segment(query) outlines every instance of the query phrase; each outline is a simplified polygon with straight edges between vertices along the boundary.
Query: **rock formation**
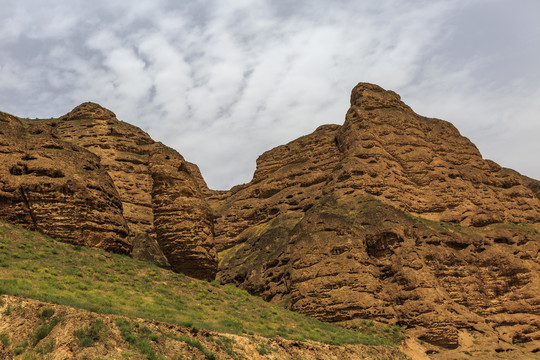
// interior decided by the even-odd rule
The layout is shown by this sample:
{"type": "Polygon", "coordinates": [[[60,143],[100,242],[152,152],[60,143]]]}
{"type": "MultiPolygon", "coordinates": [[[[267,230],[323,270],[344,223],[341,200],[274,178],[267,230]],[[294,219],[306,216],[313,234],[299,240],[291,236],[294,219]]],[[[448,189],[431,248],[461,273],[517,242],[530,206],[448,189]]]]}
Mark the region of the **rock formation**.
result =
{"type": "Polygon", "coordinates": [[[537,182],[482,158],[475,146],[447,122],[416,115],[395,93],[370,84],[360,83],[352,92],[350,108],[343,126],[325,124],[312,134],[266,152],[257,160],[257,169],[251,183],[208,197],[216,213],[215,235],[220,255],[219,281],[237,284],[266,299],[327,321],[353,321],[367,319],[396,323],[411,328],[418,338],[433,346],[433,350],[458,348],[464,329],[476,329],[504,349],[504,344],[525,343],[533,350],[540,349],[540,207],[537,182]]]}
{"type": "Polygon", "coordinates": [[[477,148],[448,122],[419,116],[400,100],[399,95],[370,84],[361,83],[353,89],[350,108],[343,126],[333,125],[321,126],[312,134],[266,152],[258,160],[254,178],[249,184],[233,188],[215,199],[227,198],[227,202],[217,202],[216,239],[220,250],[234,244],[243,230],[254,224],[266,221],[284,212],[300,210],[304,211],[314,205],[316,197],[333,190],[338,196],[352,194],[371,194],[384,202],[410,214],[431,220],[458,223],[464,226],[479,226],[502,222],[540,222],[540,200],[531,189],[525,177],[503,168],[491,161],[483,159],[477,148]]]}
{"type": "Polygon", "coordinates": [[[75,244],[94,246],[121,253],[129,253],[128,229],[122,214],[122,204],[118,193],[110,177],[101,164],[97,156],[78,146],[52,136],[56,122],[47,123],[40,121],[27,122],[12,116],[2,113],[0,119],[0,218],[23,225],[75,244]]]}
{"type": "Polygon", "coordinates": [[[416,115],[394,92],[361,82],[353,90],[344,125],[325,125],[305,136],[260,155],[252,182],[222,192],[208,189],[197,167],[170,148],[155,142],[139,128],[117,120],[114,114],[96,104],[84,103],[59,119],[39,120],[20,119],[6,114],[0,115],[0,218],[19,223],[73,243],[97,246],[119,252],[126,252],[198,278],[213,279],[217,271],[217,251],[220,259],[217,278],[223,283],[234,283],[273,302],[327,321],[353,324],[368,319],[405,326],[414,337],[426,343],[430,354],[459,348],[473,330],[501,353],[519,342],[529,351],[540,352],[540,183],[482,158],[477,148],[448,122],[416,115]]]}
{"type": "Polygon", "coordinates": [[[153,259],[159,264],[167,267],[167,260],[173,270],[201,279],[213,279],[217,270],[217,259],[213,241],[213,228],[211,212],[199,189],[199,184],[204,182],[195,166],[186,162],[180,154],[160,143],[155,142],[139,128],[117,120],[114,113],[94,103],[84,103],[59,119],[39,120],[25,120],[4,114],[1,138],[5,143],[2,154],[6,159],[1,166],[3,185],[0,217],[38,229],[50,235],[71,242],[130,252],[134,236],[139,240],[134,255],[146,259],[153,259]],[[21,176],[31,172],[32,176],[21,176]],[[117,236],[111,239],[109,233],[117,236]],[[167,259],[162,258],[161,250],[167,259]],[[23,178],[27,183],[20,183],[23,178]]]}

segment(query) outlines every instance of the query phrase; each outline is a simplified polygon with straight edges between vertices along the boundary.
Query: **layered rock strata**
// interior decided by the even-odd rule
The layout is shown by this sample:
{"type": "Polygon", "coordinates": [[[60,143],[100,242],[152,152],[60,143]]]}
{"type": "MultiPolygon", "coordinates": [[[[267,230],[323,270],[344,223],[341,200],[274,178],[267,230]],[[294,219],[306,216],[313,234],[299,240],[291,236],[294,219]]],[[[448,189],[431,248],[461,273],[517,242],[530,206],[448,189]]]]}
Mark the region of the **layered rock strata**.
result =
{"type": "MultiPolygon", "coordinates": [[[[109,228],[118,223],[122,226],[122,232],[118,234],[118,240],[124,244],[123,252],[131,252],[133,238],[138,237],[137,247],[133,254],[144,259],[151,259],[163,266],[171,266],[173,270],[198,278],[213,279],[217,270],[217,259],[213,241],[213,228],[211,212],[199,189],[200,184],[204,183],[196,166],[185,161],[180,154],[160,143],[155,142],[141,129],[116,119],[115,114],[94,103],[84,103],[59,119],[41,120],[27,120],[4,116],[11,121],[1,139],[9,139],[7,133],[19,131],[18,127],[28,126],[28,132],[40,132],[38,136],[26,138],[19,136],[22,149],[29,149],[29,157],[34,157],[39,146],[30,145],[39,140],[48,149],[52,178],[59,178],[54,171],[66,171],[60,169],[73,169],[75,180],[70,182],[95,192],[95,202],[85,201],[87,211],[62,207],[66,215],[62,218],[51,218],[47,226],[47,232],[67,241],[87,243],[106,248],[111,241],[105,236],[100,235],[101,242],[87,240],[86,228],[84,219],[93,219],[89,211],[95,213],[94,230],[100,234],[106,234],[109,228]],[[62,220],[73,225],[71,235],[58,231],[62,220]],[[115,213],[100,203],[114,196],[115,213]],[[95,169],[94,173],[103,177],[93,179],[87,172],[95,169]],[[87,164],[82,160],[83,156],[92,160],[91,164],[87,164]]],[[[36,177],[35,183],[50,188],[51,193],[48,199],[51,208],[60,207],[65,197],[57,186],[48,185],[36,177]]],[[[1,169],[6,175],[1,178],[14,183],[17,175],[8,162],[4,162],[1,169]]],[[[23,222],[20,214],[7,209],[3,218],[21,223],[31,223],[29,214],[23,222]]],[[[6,158],[15,159],[13,153],[18,148],[7,142],[6,158]]],[[[11,186],[4,191],[7,197],[19,196],[15,187],[11,186]]],[[[34,207],[44,214],[50,214],[49,207],[37,203],[34,207]]],[[[73,197],[83,196],[84,192],[73,189],[73,197]]],[[[42,193],[43,189],[34,191],[42,193]]],[[[24,202],[19,207],[24,208],[24,202]]]]}
{"type": "Polygon", "coordinates": [[[27,122],[15,117],[1,113],[0,121],[0,218],[43,232],[55,238],[60,238],[74,244],[94,246],[121,253],[128,253],[130,249],[127,226],[122,214],[122,202],[113,182],[97,156],[74,144],[62,140],[52,135],[56,122],[46,123],[41,121],[27,122]]]}
{"type": "Polygon", "coordinates": [[[540,205],[537,182],[482,158],[477,148],[448,122],[423,117],[413,112],[395,93],[370,84],[361,83],[354,88],[344,125],[324,125],[311,134],[266,152],[259,158],[253,181],[208,198],[216,212],[215,234],[220,256],[219,281],[237,284],[267,299],[327,321],[353,321],[367,319],[397,323],[415,330],[419,339],[437,348],[459,348],[461,333],[467,329],[474,329],[504,344],[525,343],[533,350],[540,349],[540,205]]]}
{"type": "Polygon", "coordinates": [[[173,270],[202,279],[214,279],[217,268],[217,258],[213,242],[213,227],[210,210],[199,189],[199,184],[204,182],[195,166],[185,161],[183,157],[174,150],[160,143],[155,142],[139,128],[117,120],[115,114],[93,103],[84,103],[63,117],[55,130],[56,136],[82,146],[98,156],[117,187],[124,209],[123,213],[133,234],[145,233],[152,239],[156,239],[173,270]]]}
{"type": "Polygon", "coordinates": [[[399,95],[371,84],[361,83],[352,90],[351,103],[344,125],[324,125],[311,134],[270,150],[259,157],[253,180],[248,184],[232,188],[228,193],[215,196],[214,206],[217,210],[216,241],[220,250],[242,241],[240,233],[248,227],[271,219],[281,213],[307,209],[313,206],[315,198],[333,190],[338,196],[352,193],[374,195],[382,201],[408,213],[431,220],[458,223],[464,226],[482,226],[498,222],[531,223],[540,222],[540,200],[533,190],[531,180],[483,158],[477,148],[449,122],[420,116],[401,101],[399,95]]]}

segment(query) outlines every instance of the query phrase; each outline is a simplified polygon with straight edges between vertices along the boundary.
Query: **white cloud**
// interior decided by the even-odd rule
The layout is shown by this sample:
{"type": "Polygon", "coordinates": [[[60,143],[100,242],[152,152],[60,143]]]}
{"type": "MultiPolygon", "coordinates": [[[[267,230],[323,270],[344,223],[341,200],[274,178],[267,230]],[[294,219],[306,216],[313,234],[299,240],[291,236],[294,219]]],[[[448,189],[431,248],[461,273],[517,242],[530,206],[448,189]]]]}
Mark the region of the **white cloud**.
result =
{"type": "MultiPolygon", "coordinates": [[[[518,58],[496,53],[501,40],[491,36],[490,28],[496,27],[498,14],[508,11],[506,1],[359,1],[242,1],[226,2],[207,0],[180,2],[160,1],[90,3],[76,0],[68,7],[62,2],[12,2],[1,18],[0,61],[0,105],[2,110],[23,116],[58,116],[84,101],[96,101],[114,111],[120,119],[139,125],[157,140],[163,141],[176,148],[189,160],[198,164],[211,188],[227,188],[251,178],[257,156],[264,151],[310,132],[322,123],[342,123],[347,108],[350,90],[358,81],[370,81],[399,92],[417,112],[450,120],[477,143],[485,156],[539,178],[537,167],[522,161],[524,154],[538,153],[538,81],[538,49],[529,47],[539,39],[538,25],[520,26],[518,15],[506,24],[505,31],[529,40],[511,46],[514,51],[522,51],[530,61],[520,61],[520,72],[510,66],[518,58]],[[474,44],[466,36],[476,30],[474,44]],[[503,152],[501,142],[512,144],[503,152]],[[489,19],[477,17],[478,13],[489,14],[489,19]]],[[[534,13],[524,5],[511,11],[534,13]]],[[[520,4],[536,6],[534,2],[524,0],[520,4]]]]}

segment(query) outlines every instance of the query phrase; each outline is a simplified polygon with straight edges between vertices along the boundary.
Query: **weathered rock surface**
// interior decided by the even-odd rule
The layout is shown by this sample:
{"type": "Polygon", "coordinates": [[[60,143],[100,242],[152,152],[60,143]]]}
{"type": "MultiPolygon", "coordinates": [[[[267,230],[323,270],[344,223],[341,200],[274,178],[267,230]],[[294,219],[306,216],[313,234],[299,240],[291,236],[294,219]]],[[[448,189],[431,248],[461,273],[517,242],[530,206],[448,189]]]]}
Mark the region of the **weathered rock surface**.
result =
{"type": "Polygon", "coordinates": [[[122,204],[113,182],[106,171],[101,165],[97,156],[80,147],[52,136],[56,122],[47,123],[40,121],[28,122],[6,114],[0,113],[0,218],[20,224],[75,244],[94,246],[121,253],[127,253],[130,249],[127,226],[122,214],[122,204]]]}
{"type": "MultiPolygon", "coordinates": [[[[118,240],[124,244],[123,252],[131,252],[132,238],[140,233],[150,241],[138,242],[133,255],[143,260],[151,258],[164,267],[168,261],[173,270],[198,278],[213,279],[217,270],[217,256],[214,248],[212,214],[199,189],[204,182],[196,166],[185,161],[180,154],[160,143],[156,143],[141,129],[116,119],[115,114],[94,103],[84,103],[59,119],[41,120],[24,120],[5,115],[5,133],[0,135],[3,140],[21,143],[20,149],[10,143],[6,143],[5,157],[15,162],[28,161],[20,158],[35,158],[38,150],[47,153],[50,170],[32,168],[34,182],[39,188],[34,189],[36,194],[43,193],[43,188],[51,188],[47,207],[41,204],[34,207],[39,210],[13,212],[8,207],[1,216],[8,220],[25,224],[32,224],[30,213],[51,214],[50,207],[61,209],[63,217],[52,217],[37,229],[47,228],[47,233],[72,242],[90,237],[78,229],[87,229],[79,225],[91,220],[102,243],[80,240],[85,244],[103,247],[111,241],[104,235],[110,227],[121,224],[123,232],[118,233],[118,240]],[[53,188],[35,176],[42,173],[76,186],[102,192],[94,195],[96,204],[85,200],[86,211],[64,206],[63,184],[53,188]],[[113,212],[100,203],[110,198],[116,207],[113,212]],[[72,224],[67,229],[73,233],[60,232],[62,221],[72,224]],[[161,258],[153,245],[157,242],[167,261],[161,258]],[[71,180],[59,175],[67,171],[75,174],[71,180]],[[28,130],[18,130],[17,124],[23,122],[29,126],[28,130]],[[95,169],[100,178],[92,178],[86,173],[95,169]],[[18,135],[21,131],[32,134],[37,133],[29,138],[18,135]],[[12,152],[20,152],[19,159],[12,152]]],[[[1,167],[5,181],[16,184],[25,165],[19,171],[5,161],[1,167]]],[[[26,206],[19,185],[11,185],[4,190],[5,197],[21,197],[19,208],[26,206]]],[[[84,191],[73,188],[74,197],[87,197],[84,191]]],[[[22,187],[24,195],[30,190],[26,185],[22,187]]],[[[31,164],[42,163],[46,160],[34,160],[31,164]]]]}
{"type": "Polygon", "coordinates": [[[214,195],[217,214],[215,230],[217,242],[220,250],[240,241],[239,234],[248,227],[268,220],[283,212],[307,209],[314,204],[314,198],[333,190],[338,195],[355,193],[375,195],[382,201],[408,213],[432,220],[458,223],[464,226],[481,226],[499,222],[530,223],[540,222],[540,200],[534,192],[534,181],[482,158],[476,147],[451,124],[442,120],[420,117],[401,101],[399,95],[371,84],[360,83],[352,91],[350,108],[343,126],[333,125],[322,126],[313,133],[264,153],[257,161],[257,168],[252,181],[248,184],[232,188],[228,193],[214,195]]]}
{"type": "Polygon", "coordinates": [[[183,159],[176,151],[154,141],[139,128],[117,120],[113,113],[93,103],[84,103],[60,119],[28,120],[0,114],[0,217],[75,243],[103,247],[113,251],[126,252],[198,278],[213,279],[217,270],[216,250],[220,252],[219,281],[235,283],[264,298],[327,321],[354,324],[365,319],[405,325],[431,358],[471,348],[471,332],[480,336],[498,354],[516,352],[518,343],[531,354],[540,352],[540,183],[482,158],[477,148],[450,123],[417,115],[395,93],[371,84],[359,83],[353,90],[344,125],[325,125],[303,137],[260,155],[252,182],[224,191],[212,191],[207,187],[197,167],[183,159]]]}
{"type": "Polygon", "coordinates": [[[170,265],[161,248],[154,237],[152,237],[147,233],[143,232],[139,232],[133,236],[132,241],[132,257],[136,259],[157,264],[159,266],[165,268],[170,268],[170,265]]]}
{"type": "Polygon", "coordinates": [[[266,152],[257,160],[257,169],[251,183],[208,196],[216,215],[215,233],[220,256],[219,281],[237,284],[268,300],[283,304],[296,311],[328,321],[354,321],[369,319],[406,325],[421,340],[430,346],[433,354],[462,346],[461,335],[467,328],[481,332],[494,341],[493,348],[523,342],[531,351],[540,349],[540,205],[537,182],[482,158],[477,148],[448,122],[419,116],[400,100],[398,95],[374,85],[361,83],[354,89],[344,125],[325,125],[309,135],[266,152]]]}

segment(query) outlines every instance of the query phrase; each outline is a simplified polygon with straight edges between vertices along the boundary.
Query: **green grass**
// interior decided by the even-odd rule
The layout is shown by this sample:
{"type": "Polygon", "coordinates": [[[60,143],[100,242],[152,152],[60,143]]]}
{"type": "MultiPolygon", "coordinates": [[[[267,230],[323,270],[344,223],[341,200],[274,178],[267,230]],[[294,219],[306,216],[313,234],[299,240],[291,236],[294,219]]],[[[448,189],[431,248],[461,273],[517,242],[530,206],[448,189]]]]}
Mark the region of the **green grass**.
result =
{"type": "MultiPolygon", "coordinates": [[[[0,294],[20,296],[97,312],[156,320],[186,326],[238,334],[253,334],[269,337],[279,336],[289,339],[304,340],[309,339],[332,344],[356,343],[393,345],[399,340],[391,333],[383,331],[368,334],[346,329],[295,313],[265,301],[231,285],[221,285],[217,282],[199,281],[126,256],[107,253],[103,250],[70,245],[11,224],[0,222],[0,294]]],[[[43,323],[36,337],[36,343],[52,330],[61,317],[54,316],[54,311],[44,308],[40,314],[43,323]]],[[[91,328],[84,330],[79,339],[94,338],[91,328]]],[[[131,335],[138,338],[126,329],[126,336],[131,335]]],[[[139,346],[144,349],[146,345],[142,342],[139,346]]],[[[90,340],[81,340],[88,344],[90,340]]],[[[145,342],[152,341],[149,337],[145,342]]]]}
{"type": "Polygon", "coordinates": [[[80,347],[89,347],[94,346],[95,343],[101,340],[103,340],[107,333],[107,329],[104,323],[100,320],[94,320],[90,325],[74,331],[74,335],[79,341],[80,347]]]}
{"type": "Polygon", "coordinates": [[[130,345],[136,349],[142,354],[146,356],[148,360],[166,360],[163,356],[157,354],[150,343],[150,341],[156,341],[160,337],[156,337],[157,335],[152,333],[146,326],[140,326],[135,330],[130,322],[122,318],[118,318],[115,322],[117,327],[120,331],[122,336],[130,345]]]}
{"type": "Polygon", "coordinates": [[[198,349],[205,355],[206,359],[211,360],[217,360],[217,356],[212,352],[207,349],[197,340],[191,338],[187,336],[182,336],[178,337],[170,334],[164,334],[167,336],[175,340],[184,342],[190,346],[198,349]]]}

